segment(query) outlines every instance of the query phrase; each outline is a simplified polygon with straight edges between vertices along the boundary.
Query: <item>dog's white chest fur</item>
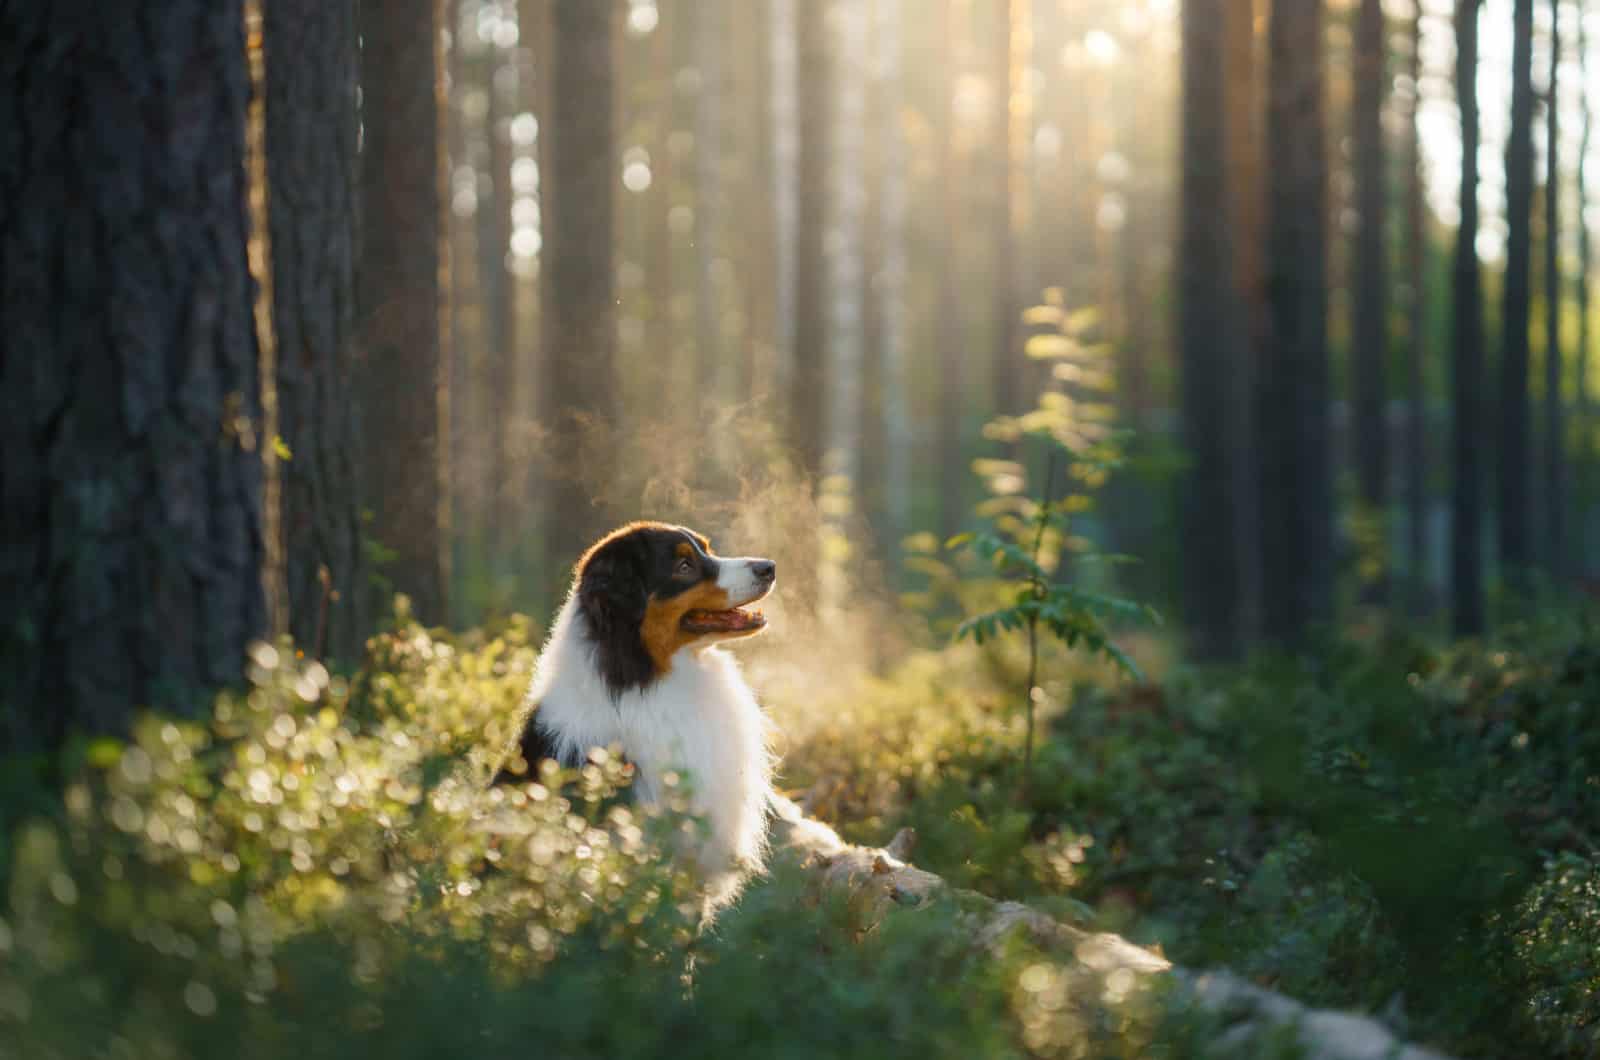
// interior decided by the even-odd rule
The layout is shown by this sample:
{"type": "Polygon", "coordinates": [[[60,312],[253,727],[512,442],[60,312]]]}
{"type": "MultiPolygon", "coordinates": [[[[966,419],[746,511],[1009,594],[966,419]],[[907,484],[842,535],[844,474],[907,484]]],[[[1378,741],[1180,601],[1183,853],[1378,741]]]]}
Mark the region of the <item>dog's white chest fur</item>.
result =
{"type": "Polygon", "coordinates": [[[643,690],[629,690],[614,701],[595,666],[593,645],[580,625],[584,620],[573,597],[565,603],[538,662],[530,695],[539,705],[537,714],[545,730],[555,739],[562,759],[581,758],[590,748],[617,745],[635,766],[634,790],[645,803],[661,801],[666,773],[677,772],[694,810],[708,820],[711,834],[700,858],[712,878],[758,869],[764,853],[772,768],[766,718],[730,652],[717,648],[682,648],[672,659],[671,671],[643,690]]]}

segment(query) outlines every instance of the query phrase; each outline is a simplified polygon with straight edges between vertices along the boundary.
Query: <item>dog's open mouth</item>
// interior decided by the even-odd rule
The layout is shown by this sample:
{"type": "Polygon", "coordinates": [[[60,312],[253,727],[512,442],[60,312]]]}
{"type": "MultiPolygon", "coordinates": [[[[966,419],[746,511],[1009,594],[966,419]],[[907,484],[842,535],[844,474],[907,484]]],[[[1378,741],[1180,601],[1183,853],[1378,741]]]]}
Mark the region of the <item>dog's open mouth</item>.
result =
{"type": "Polygon", "coordinates": [[[688,632],[700,634],[752,632],[764,628],[767,620],[759,610],[748,610],[735,608],[727,610],[693,610],[686,612],[681,621],[682,627],[688,632]]]}

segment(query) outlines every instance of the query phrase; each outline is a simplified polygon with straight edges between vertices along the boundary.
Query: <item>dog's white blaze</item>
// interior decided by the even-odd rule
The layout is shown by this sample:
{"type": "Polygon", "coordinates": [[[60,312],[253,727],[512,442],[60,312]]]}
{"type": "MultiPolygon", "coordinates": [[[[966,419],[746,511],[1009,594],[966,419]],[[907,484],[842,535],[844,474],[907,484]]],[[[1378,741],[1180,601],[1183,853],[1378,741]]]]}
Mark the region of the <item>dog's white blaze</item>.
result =
{"type": "MultiPolygon", "coordinates": [[[[556,738],[561,757],[582,756],[592,748],[619,744],[635,765],[634,789],[643,802],[660,803],[665,789],[663,779],[668,772],[678,772],[694,811],[707,819],[711,832],[700,854],[715,904],[735,894],[745,872],[758,870],[764,858],[773,761],[768,746],[768,721],[730,653],[715,647],[687,646],[674,656],[670,672],[647,689],[627,691],[614,705],[596,667],[593,644],[578,627],[583,621],[573,594],[565,603],[539,659],[530,693],[547,730],[556,738]]],[[[743,560],[729,562],[740,567],[752,587],[757,583],[743,560]]],[[[734,601],[739,599],[735,589],[723,585],[734,601]]]]}
{"type": "Polygon", "coordinates": [[[765,561],[751,558],[719,558],[717,585],[727,593],[730,606],[737,607],[761,598],[771,589],[772,583],[755,576],[754,565],[765,561]]]}

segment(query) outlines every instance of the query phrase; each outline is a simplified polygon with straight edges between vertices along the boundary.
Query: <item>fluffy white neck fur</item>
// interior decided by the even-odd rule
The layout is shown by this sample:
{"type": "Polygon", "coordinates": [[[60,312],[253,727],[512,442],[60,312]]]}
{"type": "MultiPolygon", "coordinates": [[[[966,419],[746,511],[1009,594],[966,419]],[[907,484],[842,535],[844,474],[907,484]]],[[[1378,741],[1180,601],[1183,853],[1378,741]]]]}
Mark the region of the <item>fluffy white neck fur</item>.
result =
{"type": "Polygon", "coordinates": [[[591,748],[618,745],[635,767],[634,789],[644,803],[660,802],[665,773],[676,772],[695,812],[707,819],[711,833],[699,856],[715,890],[735,891],[743,874],[759,869],[764,855],[772,769],[767,720],[730,653],[718,647],[684,647],[673,657],[670,672],[644,690],[629,690],[614,702],[600,675],[574,592],[563,606],[539,659],[530,692],[543,725],[556,741],[561,758],[583,757],[591,748]]]}

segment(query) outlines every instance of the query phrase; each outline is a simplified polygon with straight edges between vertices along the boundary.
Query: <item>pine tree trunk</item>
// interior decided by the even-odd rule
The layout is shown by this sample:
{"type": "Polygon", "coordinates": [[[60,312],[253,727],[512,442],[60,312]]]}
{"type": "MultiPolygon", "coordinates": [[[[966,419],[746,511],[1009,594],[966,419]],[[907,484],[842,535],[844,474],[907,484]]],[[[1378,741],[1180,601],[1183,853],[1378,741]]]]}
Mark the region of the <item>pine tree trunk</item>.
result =
{"type": "Polygon", "coordinates": [[[1266,269],[1271,334],[1262,355],[1259,416],[1262,502],[1263,628],[1268,636],[1289,644],[1302,640],[1311,625],[1332,617],[1332,498],[1329,443],[1329,362],[1327,344],[1327,233],[1322,0],[1279,0],[1271,16],[1268,47],[1267,155],[1274,162],[1269,169],[1266,269]]]}
{"type": "Polygon", "coordinates": [[[887,459],[891,441],[887,428],[887,302],[884,296],[887,248],[885,234],[887,171],[887,147],[892,136],[893,115],[888,110],[888,87],[880,58],[883,48],[876,10],[880,0],[867,0],[867,40],[868,68],[864,73],[865,87],[863,152],[864,196],[861,249],[862,350],[858,434],[860,442],[859,475],[860,510],[874,534],[876,560],[886,560],[892,536],[887,529],[887,459]]]}
{"type": "Polygon", "coordinates": [[[797,82],[799,94],[798,136],[799,140],[794,311],[795,321],[791,391],[791,437],[802,470],[814,474],[820,471],[824,453],[825,409],[830,386],[827,369],[831,348],[828,338],[828,276],[825,241],[830,199],[829,186],[832,126],[830,40],[824,3],[802,2],[797,5],[797,82]]]}
{"type": "Polygon", "coordinates": [[[1458,637],[1482,634],[1485,622],[1482,579],[1482,441],[1485,433],[1482,283],[1476,248],[1479,221],[1478,188],[1479,111],[1476,92],[1479,0],[1457,0],[1456,17],[1457,62],[1456,83],[1461,120],[1460,218],[1453,267],[1452,447],[1453,455],[1451,587],[1452,599],[1452,629],[1458,637]]]}
{"type": "Polygon", "coordinates": [[[248,82],[242,7],[183,0],[130,6],[60,0],[0,7],[0,78],[9,88],[0,110],[0,336],[0,600],[0,748],[53,749],[71,733],[124,730],[138,707],[199,714],[211,689],[239,680],[248,643],[267,629],[263,587],[261,382],[247,258],[245,147],[248,82]]]}
{"type": "MultiPolygon", "coordinates": [[[[1405,471],[1411,611],[1416,614],[1424,614],[1428,593],[1426,404],[1425,373],[1428,351],[1426,328],[1427,282],[1425,273],[1427,252],[1423,190],[1421,136],[1419,122],[1421,92],[1413,87],[1407,117],[1406,200],[1406,266],[1409,301],[1407,308],[1407,405],[1405,445],[1405,471]]],[[[1419,85],[1422,71],[1422,11],[1420,3],[1413,12],[1410,36],[1410,75],[1412,86],[1419,85]]]]}
{"type": "Polygon", "coordinates": [[[1021,381],[1025,365],[1018,347],[1019,323],[1015,258],[1016,250],[1013,209],[1013,155],[1011,102],[1017,87],[1012,59],[1014,7],[1025,0],[994,0],[995,26],[993,68],[991,76],[992,102],[992,209],[993,345],[991,357],[993,411],[1001,415],[1016,415],[1025,410],[1021,381]]]}
{"type": "MultiPolygon", "coordinates": [[[[1387,272],[1385,226],[1385,195],[1386,171],[1382,111],[1387,81],[1384,15],[1381,0],[1360,0],[1355,29],[1353,82],[1355,95],[1352,116],[1357,210],[1359,227],[1350,261],[1353,302],[1351,367],[1353,376],[1352,435],[1361,515],[1382,527],[1386,513],[1388,471],[1386,397],[1387,331],[1387,272]]],[[[1382,603],[1385,593],[1383,574],[1376,582],[1363,586],[1362,598],[1365,603],[1382,603]]]]}
{"type": "Polygon", "coordinates": [[[1531,508],[1528,481],[1531,474],[1529,367],[1530,269],[1533,178],[1532,122],[1533,118],[1532,52],[1533,0],[1514,0],[1511,123],[1506,153],[1506,210],[1507,232],[1499,387],[1500,433],[1498,448],[1498,537],[1502,575],[1510,586],[1524,589],[1531,560],[1531,508]]]}
{"type": "Polygon", "coordinates": [[[969,473],[962,459],[962,432],[965,409],[965,379],[962,339],[964,331],[959,285],[958,243],[960,227],[959,163],[955,140],[954,75],[958,65],[954,0],[935,0],[934,16],[938,25],[939,85],[942,93],[934,112],[938,154],[940,216],[946,221],[938,226],[936,260],[937,287],[935,332],[931,339],[938,356],[938,380],[935,441],[938,479],[938,526],[942,541],[956,534],[965,517],[969,473]]]}
{"type": "Polygon", "coordinates": [[[448,379],[441,354],[439,85],[439,0],[399,0],[384,5],[361,4],[363,129],[361,175],[360,249],[357,286],[359,348],[355,390],[362,412],[360,476],[373,521],[365,530],[390,556],[375,572],[394,589],[409,595],[416,615],[427,623],[446,620],[447,466],[448,379]]]}
{"type": "MultiPolygon", "coordinates": [[[[1578,517],[1575,528],[1578,537],[1579,575],[1592,576],[1595,567],[1590,559],[1595,491],[1595,468],[1594,449],[1590,435],[1593,428],[1589,379],[1591,346],[1590,295],[1592,248],[1589,223],[1587,219],[1587,160],[1591,145],[1592,115],[1589,92],[1580,92],[1582,119],[1582,132],[1576,175],[1579,268],[1574,278],[1578,323],[1578,347],[1574,365],[1576,434],[1579,444],[1576,460],[1578,469],[1578,517]]],[[[1579,83],[1587,87],[1588,74],[1586,17],[1587,4],[1581,4],[1578,25],[1579,83]]]]}
{"type": "Polygon", "coordinates": [[[1561,54],[1559,0],[1551,0],[1550,54],[1546,103],[1546,164],[1544,253],[1545,306],[1544,403],[1545,567],[1550,576],[1561,577],[1568,567],[1565,549],[1565,490],[1564,431],[1562,401],[1562,353],[1560,322],[1563,288],[1559,259],[1560,222],[1559,129],[1559,62],[1561,54]]]}
{"type": "Polygon", "coordinates": [[[1182,443],[1192,459],[1182,501],[1182,567],[1184,615],[1193,633],[1193,653],[1205,659],[1228,658],[1238,652],[1238,580],[1234,544],[1236,532],[1232,484],[1232,446],[1227,429],[1230,392],[1241,357],[1241,326],[1232,247],[1225,78],[1227,0],[1186,0],[1182,10],[1182,114],[1179,267],[1180,405],[1182,443]]]}
{"type": "Polygon", "coordinates": [[[694,219],[696,322],[695,401],[708,410],[716,407],[722,396],[721,379],[724,363],[721,316],[722,304],[715,265],[720,248],[719,216],[725,211],[721,175],[723,137],[724,53],[727,47],[727,8],[718,0],[695,0],[683,10],[691,19],[698,86],[694,99],[695,132],[694,137],[694,219]]]}
{"type": "Polygon", "coordinates": [[[614,420],[615,372],[612,251],[614,226],[615,140],[613,131],[614,47],[610,6],[585,0],[555,0],[552,15],[553,86],[549,120],[543,125],[547,139],[542,280],[544,343],[548,376],[541,390],[546,424],[552,428],[553,475],[547,557],[550,583],[563,582],[582,549],[600,530],[607,514],[595,508],[587,483],[605,482],[614,456],[606,439],[586,430],[591,424],[608,425],[614,420]]]}
{"type": "Polygon", "coordinates": [[[367,626],[354,450],[350,381],[353,330],[358,117],[356,12],[351,0],[274,0],[262,6],[265,55],[265,135],[273,277],[273,309],[279,430],[290,455],[279,466],[282,482],[282,551],[286,561],[288,629],[307,656],[355,659],[367,626]]]}
{"type": "Polygon", "coordinates": [[[507,451],[517,378],[514,276],[507,267],[515,193],[511,181],[513,158],[509,126],[516,109],[515,65],[508,51],[492,43],[481,54],[481,86],[488,100],[484,123],[488,180],[478,182],[489,194],[480,193],[477,206],[479,287],[483,324],[480,332],[485,369],[482,378],[487,418],[479,427],[487,450],[481,499],[485,516],[483,542],[489,570],[497,574],[505,569],[514,534],[510,503],[517,492],[511,480],[511,461],[507,451]]]}

